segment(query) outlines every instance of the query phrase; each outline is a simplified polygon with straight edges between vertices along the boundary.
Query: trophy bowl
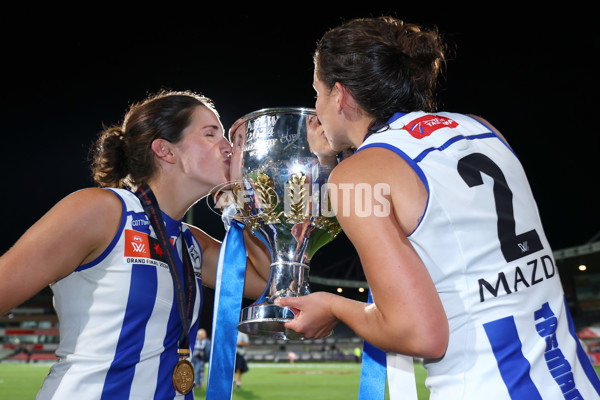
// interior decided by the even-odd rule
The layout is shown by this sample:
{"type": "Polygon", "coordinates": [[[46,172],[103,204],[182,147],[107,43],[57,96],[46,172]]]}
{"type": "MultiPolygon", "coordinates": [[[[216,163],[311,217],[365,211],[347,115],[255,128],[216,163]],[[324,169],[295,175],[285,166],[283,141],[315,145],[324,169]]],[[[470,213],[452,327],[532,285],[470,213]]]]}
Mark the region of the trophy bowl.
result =
{"type": "Polygon", "coordinates": [[[294,314],[290,308],[273,304],[277,298],[310,294],[309,275],[309,261],[317,250],[335,238],[341,229],[330,206],[327,188],[327,181],[330,173],[337,162],[335,156],[318,156],[315,147],[316,140],[324,140],[318,131],[321,127],[314,109],[304,108],[284,107],[262,109],[243,116],[234,123],[229,132],[229,138],[233,145],[232,166],[233,197],[238,214],[245,226],[268,247],[271,257],[270,277],[264,292],[253,304],[241,310],[238,329],[250,335],[281,339],[302,340],[302,335],[284,327],[284,323],[294,318],[294,314]]]}

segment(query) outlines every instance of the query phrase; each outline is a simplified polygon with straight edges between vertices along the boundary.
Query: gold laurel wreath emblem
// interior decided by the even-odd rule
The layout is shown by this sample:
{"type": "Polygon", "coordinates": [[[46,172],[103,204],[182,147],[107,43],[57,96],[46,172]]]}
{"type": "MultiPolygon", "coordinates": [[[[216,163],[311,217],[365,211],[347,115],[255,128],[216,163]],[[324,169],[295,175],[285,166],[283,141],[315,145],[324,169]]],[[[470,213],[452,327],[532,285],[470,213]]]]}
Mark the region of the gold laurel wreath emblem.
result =
{"type": "Polygon", "coordinates": [[[255,185],[255,190],[258,195],[259,202],[262,208],[262,212],[259,217],[262,219],[265,224],[274,224],[282,222],[279,218],[281,214],[276,213],[275,209],[277,205],[277,196],[273,181],[266,173],[262,172],[258,176],[255,185]]]}
{"type": "Polygon", "coordinates": [[[290,207],[290,211],[284,214],[287,219],[286,222],[293,224],[299,224],[306,221],[305,212],[305,207],[306,189],[305,184],[306,180],[306,176],[299,172],[291,176],[293,177],[287,182],[286,189],[290,207]]]}
{"type": "MultiPolygon", "coordinates": [[[[341,228],[335,217],[318,216],[313,220],[312,224],[317,228],[325,231],[331,235],[334,239],[338,235],[341,230],[341,228]]],[[[327,194],[326,198],[327,202],[327,209],[331,211],[331,201],[329,196],[327,194]]]]}
{"type": "Polygon", "coordinates": [[[255,229],[259,227],[259,222],[256,217],[252,215],[249,203],[243,197],[241,200],[239,194],[241,190],[241,186],[239,183],[235,183],[233,188],[233,192],[235,201],[236,208],[240,215],[241,215],[244,222],[250,229],[255,229]]]}
{"type": "MultiPolygon", "coordinates": [[[[238,211],[243,217],[246,224],[252,229],[257,228],[261,222],[265,224],[277,224],[282,222],[280,217],[285,215],[285,222],[292,224],[300,224],[306,222],[309,218],[305,215],[306,201],[306,176],[299,172],[291,176],[286,185],[286,194],[290,208],[288,212],[283,211],[277,212],[278,199],[273,180],[265,172],[261,172],[257,177],[254,183],[254,189],[262,212],[257,215],[253,215],[249,204],[238,196],[242,186],[236,183],[233,190],[238,211]]],[[[325,220],[319,220],[317,227],[329,228],[330,222],[325,220]]]]}

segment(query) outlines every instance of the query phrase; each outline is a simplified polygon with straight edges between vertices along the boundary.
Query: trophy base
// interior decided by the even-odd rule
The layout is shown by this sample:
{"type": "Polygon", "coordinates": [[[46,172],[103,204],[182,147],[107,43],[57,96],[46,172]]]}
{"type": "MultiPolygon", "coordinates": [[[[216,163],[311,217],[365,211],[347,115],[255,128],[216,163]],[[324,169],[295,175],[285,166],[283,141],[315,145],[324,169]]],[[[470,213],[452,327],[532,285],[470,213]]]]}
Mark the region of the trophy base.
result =
{"type": "Polygon", "coordinates": [[[264,304],[252,305],[243,309],[240,315],[240,321],[237,329],[252,336],[266,337],[276,339],[293,340],[303,340],[305,336],[292,330],[285,328],[284,324],[294,318],[293,312],[287,307],[283,307],[268,303],[264,304]]]}

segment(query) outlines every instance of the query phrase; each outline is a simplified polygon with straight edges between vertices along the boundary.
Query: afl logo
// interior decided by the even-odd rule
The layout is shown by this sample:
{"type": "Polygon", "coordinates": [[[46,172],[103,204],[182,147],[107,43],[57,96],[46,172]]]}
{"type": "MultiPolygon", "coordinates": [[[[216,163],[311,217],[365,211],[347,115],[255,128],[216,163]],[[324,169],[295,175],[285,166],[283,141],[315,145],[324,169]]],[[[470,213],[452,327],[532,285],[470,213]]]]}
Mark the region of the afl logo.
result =
{"type": "Polygon", "coordinates": [[[141,236],[137,235],[135,235],[132,237],[132,241],[139,243],[143,242],[144,240],[141,236]]]}
{"type": "Polygon", "coordinates": [[[456,128],[459,124],[451,119],[445,117],[434,115],[426,115],[408,123],[402,128],[408,132],[414,137],[420,139],[430,135],[439,129],[444,128],[456,128]]]}
{"type": "Polygon", "coordinates": [[[143,257],[147,258],[151,256],[151,247],[149,241],[149,237],[145,234],[137,231],[125,229],[125,242],[124,255],[127,257],[143,257]]]}

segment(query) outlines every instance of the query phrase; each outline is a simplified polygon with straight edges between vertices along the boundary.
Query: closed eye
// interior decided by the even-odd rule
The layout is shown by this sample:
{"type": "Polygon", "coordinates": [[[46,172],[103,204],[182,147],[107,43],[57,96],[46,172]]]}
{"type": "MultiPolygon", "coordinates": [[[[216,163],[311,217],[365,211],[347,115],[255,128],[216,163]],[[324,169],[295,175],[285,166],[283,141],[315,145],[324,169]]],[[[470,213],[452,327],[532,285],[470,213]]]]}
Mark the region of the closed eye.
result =
{"type": "Polygon", "coordinates": [[[205,136],[215,136],[220,134],[220,129],[218,126],[214,125],[208,125],[203,128],[205,136]]]}

